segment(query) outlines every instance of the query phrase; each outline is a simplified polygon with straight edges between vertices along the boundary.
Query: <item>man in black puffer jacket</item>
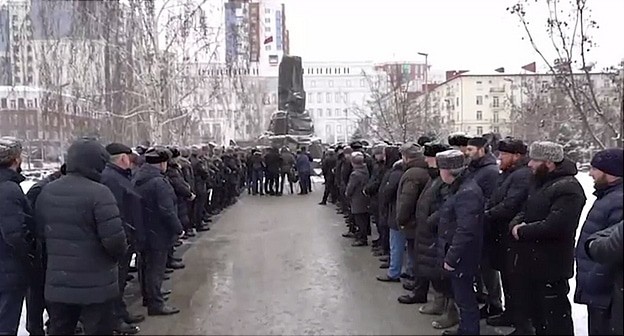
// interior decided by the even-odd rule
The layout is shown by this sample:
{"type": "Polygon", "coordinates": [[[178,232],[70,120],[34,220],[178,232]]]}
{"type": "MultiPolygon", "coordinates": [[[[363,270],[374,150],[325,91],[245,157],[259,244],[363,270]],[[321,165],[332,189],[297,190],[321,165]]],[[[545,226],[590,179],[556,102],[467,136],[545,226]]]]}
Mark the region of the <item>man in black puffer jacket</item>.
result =
{"type": "Polygon", "coordinates": [[[36,225],[43,227],[48,260],[47,264],[45,294],[47,309],[50,319],[49,333],[54,335],[73,334],[79,318],[83,324],[86,334],[111,334],[113,330],[113,310],[114,300],[119,296],[118,273],[118,263],[127,252],[127,242],[116,201],[110,190],[100,183],[101,174],[110,156],[101,145],[93,140],[82,139],[73,143],[68,150],[67,161],[67,175],[47,185],[41,192],[36,203],[36,225]]]}
{"type": "Polygon", "coordinates": [[[145,262],[145,280],[146,288],[144,302],[148,308],[148,315],[169,315],[178,313],[179,309],[165,305],[161,289],[169,252],[177,239],[183,232],[183,228],[178,218],[176,204],[176,195],[174,189],[164,176],[171,153],[164,147],[157,147],[148,149],[145,155],[146,162],[139,170],[132,181],[137,191],[142,198],[142,205],[144,224],[147,233],[145,251],[142,258],[145,262]]]}
{"type": "MultiPolygon", "coordinates": [[[[137,245],[143,246],[145,240],[140,207],[141,203],[140,196],[135,192],[131,182],[132,151],[129,147],[119,143],[111,143],[105,148],[112,157],[102,173],[101,183],[108,187],[115,197],[123,224],[129,248],[127,253],[119,263],[118,281],[120,293],[119,297],[115,300],[115,331],[124,334],[135,334],[139,332],[139,327],[133,324],[144,321],[145,317],[141,315],[132,315],[128,312],[124,297],[127,276],[129,271],[132,255],[137,251],[137,245]]],[[[143,250],[140,246],[138,250],[143,250]]]]}
{"type": "Polygon", "coordinates": [[[518,293],[511,293],[522,299],[517,302],[521,305],[515,308],[530,317],[537,333],[547,335],[574,335],[571,306],[567,296],[570,289],[568,281],[574,274],[574,251],[576,231],[586,198],[582,187],[575,177],[577,170],[574,162],[564,158],[563,146],[546,141],[532,143],[529,153],[530,159],[529,166],[532,170],[534,177],[524,209],[509,225],[513,239],[510,245],[511,249],[508,260],[513,268],[513,276],[523,280],[519,284],[518,293]]]}
{"type": "MultiPolygon", "coordinates": [[[[393,165],[400,159],[400,153],[398,147],[392,146],[388,146],[384,148],[384,172],[381,178],[377,193],[378,221],[377,225],[380,231],[379,236],[379,250],[375,252],[375,256],[379,256],[384,263],[388,262],[388,256],[390,252],[390,229],[388,225],[388,202],[385,198],[390,196],[394,197],[394,195],[387,195],[384,193],[384,189],[389,180],[393,165]]],[[[387,268],[389,264],[382,265],[387,268]]]]}
{"type": "Polygon", "coordinates": [[[486,207],[485,216],[485,228],[484,253],[489,254],[489,261],[493,269],[500,271],[502,280],[502,285],[505,296],[505,312],[487,319],[488,324],[495,326],[510,326],[514,324],[519,333],[527,333],[528,320],[514,320],[516,317],[513,310],[513,301],[511,297],[513,283],[514,279],[511,275],[511,270],[506,267],[506,256],[509,250],[509,238],[508,227],[510,222],[521,210],[528,196],[530,179],[532,174],[530,169],[527,165],[528,161],[526,154],[528,150],[526,145],[520,140],[507,139],[500,142],[498,147],[502,173],[500,174],[497,187],[493,192],[486,207]]]}

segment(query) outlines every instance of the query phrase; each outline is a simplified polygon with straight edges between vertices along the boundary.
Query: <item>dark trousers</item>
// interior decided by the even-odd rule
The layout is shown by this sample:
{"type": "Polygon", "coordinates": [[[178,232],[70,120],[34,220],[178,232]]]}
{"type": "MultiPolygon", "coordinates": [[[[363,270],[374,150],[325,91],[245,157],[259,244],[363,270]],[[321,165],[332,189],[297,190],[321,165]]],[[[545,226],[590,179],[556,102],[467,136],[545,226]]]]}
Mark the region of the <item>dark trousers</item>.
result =
{"type": "Polygon", "coordinates": [[[524,316],[530,318],[537,335],[574,335],[574,331],[571,310],[571,305],[567,296],[569,292],[570,288],[567,280],[561,280],[553,282],[547,282],[534,280],[522,275],[514,274],[513,277],[521,277],[523,281],[514,281],[514,286],[517,291],[512,293],[516,307],[520,316],[524,316]]]}
{"type": "Polygon", "coordinates": [[[482,282],[484,286],[487,291],[487,304],[490,306],[502,309],[502,294],[501,279],[499,271],[491,267],[491,263],[485,252],[482,260],[480,268],[480,274],[482,282]]]}
{"type": "Polygon", "coordinates": [[[355,232],[356,240],[364,242],[368,242],[368,235],[370,231],[370,215],[367,213],[359,213],[357,214],[353,214],[353,220],[356,227],[358,231],[355,232]]]}
{"type": "Polygon", "coordinates": [[[163,307],[165,302],[162,295],[161,289],[165,273],[168,255],[168,250],[150,250],[145,252],[145,291],[147,307],[150,309],[159,309],[163,307]]]}
{"type": "Polygon", "coordinates": [[[324,192],[322,200],[325,203],[329,199],[331,203],[335,203],[338,199],[338,191],[334,183],[333,178],[329,179],[327,179],[324,186],[324,192]]]}
{"type": "Polygon", "coordinates": [[[383,252],[385,252],[389,253],[390,249],[390,245],[389,228],[387,225],[378,225],[379,233],[379,239],[381,248],[383,252]]]}
{"type": "Polygon", "coordinates": [[[253,196],[259,193],[264,195],[263,180],[264,173],[262,169],[254,169],[252,172],[252,178],[251,176],[252,185],[253,189],[252,190],[253,196]]]}
{"type": "Polygon", "coordinates": [[[126,304],[124,300],[124,294],[126,286],[126,280],[129,270],[131,259],[134,252],[131,248],[119,262],[118,269],[118,273],[119,297],[115,299],[114,304],[114,316],[117,323],[126,319],[129,315],[126,304]]]}
{"type": "Polygon", "coordinates": [[[473,277],[464,275],[459,277],[455,276],[451,277],[451,282],[454,298],[458,308],[460,320],[457,332],[458,335],[479,335],[480,331],[479,320],[480,322],[480,315],[479,308],[473,286],[473,277]]]}
{"type": "Polygon", "coordinates": [[[16,335],[18,330],[22,309],[22,304],[26,294],[26,287],[21,289],[15,289],[8,291],[0,291],[0,335],[16,335]]]}
{"type": "Polygon", "coordinates": [[[303,194],[307,194],[312,191],[311,190],[311,185],[310,172],[299,172],[299,181],[302,195],[303,194]]]}
{"type": "Polygon", "coordinates": [[[47,301],[47,309],[50,319],[50,323],[48,330],[48,335],[73,335],[78,321],[82,322],[85,335],[112,335],[114,327],[114,320],[113,316],[114,304],[112,300],[103,303],[84,305],[79,305],[53,302],[47,301]]]}
{"type": "Polygon", "coordinates": [[[415,276],[415,272],[414,268],[416,267],[416,258],[415,243],[415,239],[409,238],[407,240],[406,238],[407,244],[407,254],[409,262],[408,261],[408,266],[411,266],[411,268],[407,270],[407,274],[414,276],[415,276]]]}
{"type": "Polygon", "coordinates": [[[293,184],[290,179],[290,172],[281,172],[280,175],[280,182],[279,187],[280,185],[279,192],[281,194],[283,194],[284,188],[284,183],[287,181],[289,184],[290,189],[290,193],[293,194],[294,192],[293,184]]]}
{"type": "Polygon", "coordinates": [[[453,291],[451,283],[451,281],[449,278],[445,277],[446,278],[441,278],[431,279],[431,285],[436,292],[440,293],[446,298],[452,298],[453,296],[453,291]]]}
{"type": "Polygon", "coordinates": [[[208,194],[203,191],[197,194],[193,206],[193,210],[192,221],[193,227],[198,228],[202,225],[202,223],[206,202],[207,204],[208,194]]]}
{"type": "MultiPolygon", "coordinates": [[[[44,286],[45,288],[45,269],[39,269],[32,274],[29,280],[29,286],[26,295],[26,308],[27,312],[26,319],[26,328],[30,335],[45,335],[44,330],[43,314],[45,309],[44,286]]],[[[2,334],[1,330],[0,334],[2,334]]]]}
{"type": "MultiPolygon", "coordinates": [[[[609,309],[604,309],[587,306],[588,314],[588,336],[609,335],[613,334],[611,326],[611,314],[609,309]]],[[[622,318],[621,316],[617,316],[613,318],[622,318]]]]}
{"type": "Polygon", "coordinates": [[[266,186],[267,184],[266,192],[272,194],[277,193],[279,190],[279,173],[273,172],[268,172],[267,170],[266,177],[266,186]]]}

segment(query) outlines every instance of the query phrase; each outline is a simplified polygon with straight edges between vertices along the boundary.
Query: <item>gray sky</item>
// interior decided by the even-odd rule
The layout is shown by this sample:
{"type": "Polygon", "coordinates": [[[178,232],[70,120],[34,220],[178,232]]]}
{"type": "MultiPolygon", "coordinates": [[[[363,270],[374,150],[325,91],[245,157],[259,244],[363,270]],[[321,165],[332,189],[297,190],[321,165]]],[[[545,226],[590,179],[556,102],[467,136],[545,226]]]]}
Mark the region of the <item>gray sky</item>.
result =
{"type": "MultiPolygon", "coordinates": [[[[503,65],[508,73],[519,72],[521,66],[539,59],[527,40],[523,41],[524,32],[517,18],[505,10],[514,0],[282,0],[286,5],[287,23],[291,36],[291,54],[300,56],[309,61],[368,61],[403,60],[414,61],[423,60],[422,56],[416,55],[418,51],[429,53],[429,61],[434,70],[469,69],[474,72],[490,72],[503,65]]],[[[599,45],[588,57],[601,67],[619,63],[624,57],[624,44],[622,40],[624,25],[621,15],[624,11],[624,0],[588,0],[593,19],[599,22],[600,28],[592,34],[599,45]]],[[[529,15],[539,43],[545,46],[544,51],[554,58],[553,50],[547,36],[545,26],[547,12],[544,0],[535,5],[532,0],[529,15]]]]}

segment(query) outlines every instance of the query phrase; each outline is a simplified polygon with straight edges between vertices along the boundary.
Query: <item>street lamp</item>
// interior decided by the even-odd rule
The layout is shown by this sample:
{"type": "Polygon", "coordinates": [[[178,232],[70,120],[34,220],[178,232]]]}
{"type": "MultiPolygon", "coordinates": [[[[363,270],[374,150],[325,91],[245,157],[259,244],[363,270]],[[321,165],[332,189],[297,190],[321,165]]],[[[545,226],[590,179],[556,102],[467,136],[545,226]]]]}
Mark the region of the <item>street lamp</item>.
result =
{"type": "Polygon", "coordinates": [[[424,56],[425,60],[425,126],[427,121],[429,113],[429,98],[428,77],[428,53],[420,52],[418,52],[418,55],[424,56]]]}

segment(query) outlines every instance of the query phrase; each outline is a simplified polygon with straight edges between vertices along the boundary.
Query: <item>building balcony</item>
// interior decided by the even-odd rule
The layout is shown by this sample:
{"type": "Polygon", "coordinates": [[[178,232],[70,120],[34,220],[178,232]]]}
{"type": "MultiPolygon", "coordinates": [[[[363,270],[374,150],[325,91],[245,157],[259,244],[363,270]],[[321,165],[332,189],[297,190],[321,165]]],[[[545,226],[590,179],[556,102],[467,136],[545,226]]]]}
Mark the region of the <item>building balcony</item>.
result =
{"type": "Polygon", "coordinates": [[[491,92],[489,93],[505,93],[506,91],[504,86],[502,87],[491,87],[489,91],[491,92]]]}

